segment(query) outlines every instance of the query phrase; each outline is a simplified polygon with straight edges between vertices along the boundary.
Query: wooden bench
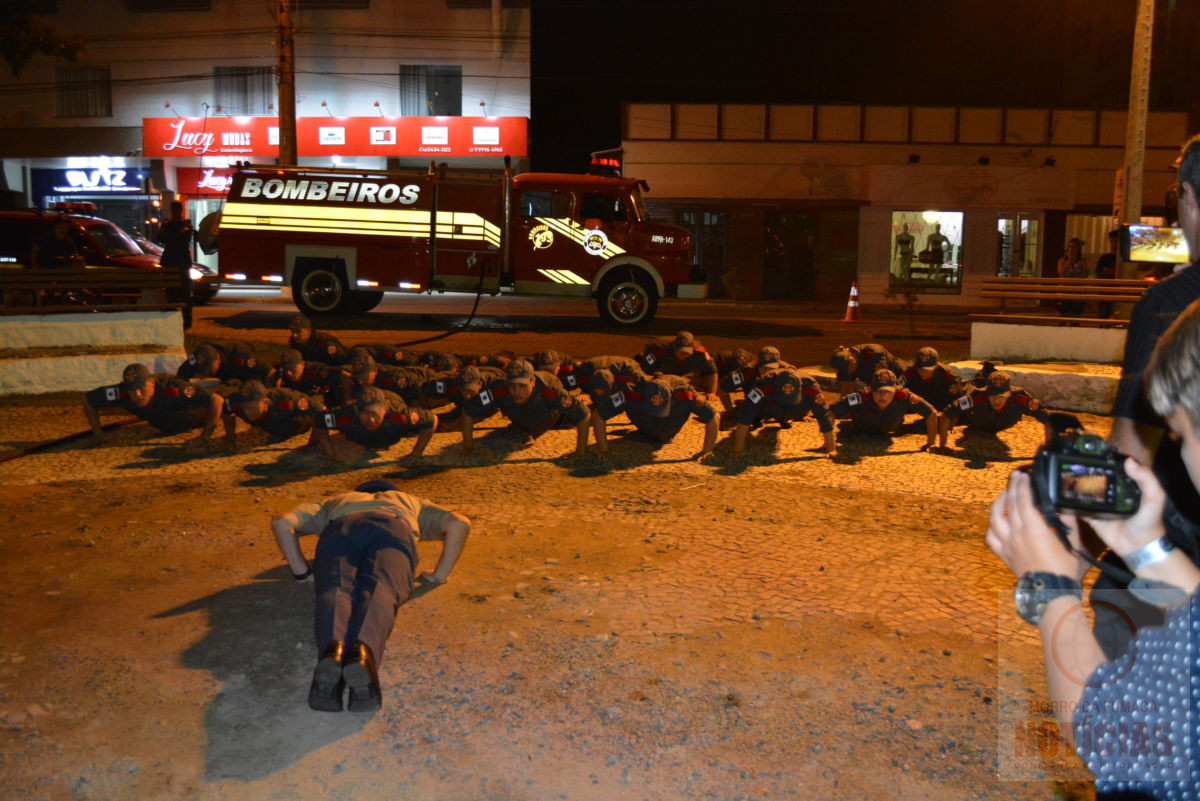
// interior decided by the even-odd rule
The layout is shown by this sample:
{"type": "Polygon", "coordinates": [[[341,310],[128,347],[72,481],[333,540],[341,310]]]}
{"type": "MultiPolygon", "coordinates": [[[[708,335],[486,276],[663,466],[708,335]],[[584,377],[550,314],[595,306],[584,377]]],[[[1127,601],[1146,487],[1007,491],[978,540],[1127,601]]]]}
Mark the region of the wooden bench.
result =
{"type": "Polygon", "coordinates": [[[1118,319],[1075,316],[1063,316],[1059,314],[1005,313],[1006,301],[1036,301],[1037,305],[1076,302],[1136,303],[1152,282],[1138,279],[1064,278],[1042,278],[999,277],[983,279],[980,285],[980,298],[999,301],[1000,311],[971,314],[971,320],[1025,324],[1106,327],[1127,327],[1128,321],[1118,319]]]}
{"type": "Polygon", "coordinates": [[[82,311],[162,311],[181,309],[185,303],[166,301],[168,295],[179,288],[180,280],[176,271],[129,268],[98,267],[66,270],[0,269],[0,315],[75,313],[82,311]]]}

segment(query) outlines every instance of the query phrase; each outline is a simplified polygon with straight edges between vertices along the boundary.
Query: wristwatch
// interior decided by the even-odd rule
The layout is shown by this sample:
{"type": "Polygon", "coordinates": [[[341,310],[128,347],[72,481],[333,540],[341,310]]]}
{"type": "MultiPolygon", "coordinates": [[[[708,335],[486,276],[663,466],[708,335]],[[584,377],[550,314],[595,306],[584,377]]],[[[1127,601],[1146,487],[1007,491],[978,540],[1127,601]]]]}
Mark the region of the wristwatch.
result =
{"type": "Polygon", "coordinates": [[[1018,614],[1024,621],[1036,625],[1040,620],[1049,602],[1060,596],[1073,596],[1082,600],[1082,587],[1079,581],[1060,575],[1044,572],[1025,572],[1019,579],[1014,592],[1014,600],[1018,614]]]}

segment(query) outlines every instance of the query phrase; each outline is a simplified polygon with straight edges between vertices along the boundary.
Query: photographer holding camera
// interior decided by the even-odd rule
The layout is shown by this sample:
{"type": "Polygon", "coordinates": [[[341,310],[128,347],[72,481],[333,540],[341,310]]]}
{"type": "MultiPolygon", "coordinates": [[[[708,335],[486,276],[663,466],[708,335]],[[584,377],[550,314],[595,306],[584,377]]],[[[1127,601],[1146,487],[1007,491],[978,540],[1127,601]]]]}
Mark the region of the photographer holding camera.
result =
{"type": "MultiPolygon", "coordinates": [[[[1153,471],[1130,458],[1124,460],[1124,471],[1140,490],[1140,506],[1131,516],[1070,511],[1071,507],[1091,508],[1058,484],[1057,512],[1073,550],[1067,550],[1046,513],[1045,489],[1069,474],[1070,456],[1059,456],[1043,474],[1016,471],[991,507],[986,543],[1019,578],[1014,596],[1021,618],[1040,627],[1050,699],[1063,732],[1096,777],[1097,797],[1194,798],[1200,785],[1200,710],[1195,692],[1185,690],[1200,681],[1200,666],[1194,641],[1200,633],[1200,569],[1166,537],[1162,511],[1167,498],[1153,471]],[[1085,520],[1137,577],[1130,585],[1133,593],[1167,602],[1165,626],[1136,631],[1136,649],[1109,662],[1081,610],[1081,580],[1091,564],[1080,555],[1079,519],[1085,520]],[[1120,730],[1165,733],[1165,757],[1149,763],[1113,760],[1127,744],[1114,722],[1097,723],[1088,715],[1121,707],[1120,730]],[[1069,675],[1058,656],[1068,648],[1073,658],[1069,675]],[[1164,690],[1164,684],[1186,688],[1181,694],[1164,690]]],[[[1200,304],[1193,302],[1162,337],[1145,373],[1148,400],[1180,442],[1183,459],[1193,484],[1200,488],[1200,304]]],[[[1126,480],[1118,468],[1107,474],[1116,486],[1126,480]]],[[[1098,499],[1112,499],[1113,493],[1100,493],[1098,499]]]]}

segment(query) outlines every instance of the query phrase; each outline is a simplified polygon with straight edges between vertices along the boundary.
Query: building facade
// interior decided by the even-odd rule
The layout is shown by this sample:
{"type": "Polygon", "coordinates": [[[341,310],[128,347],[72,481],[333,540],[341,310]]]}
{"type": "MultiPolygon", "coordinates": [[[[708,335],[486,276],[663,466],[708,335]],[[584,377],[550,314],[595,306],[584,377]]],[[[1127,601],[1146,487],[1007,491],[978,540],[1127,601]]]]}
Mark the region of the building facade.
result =
{"type": "MultiPolygon", "coordinates": [[[[36,58],[16,77],[6,76],[0,86],[6,101],[0,109],[0,171],[8,205],[43,207],[55,201],[73,199],[94,202],[102,214],[130,230],[152,232],[158,202],[181,196],[193,220],[219,208],[231,163],[244,160],[272,163],[277,147],[249,142],[276,115],[276,3],[257,0],[39,0],[35,10],[61,33],[81,35],[89,47],[75,64],[36,58]],[[174,138],[208,135],[246,147],[160,147],[174,138]]],[[[439,119],[469,117],[517,120],[522,132],[529,113],[529,12],[527,0],[292,0],[290,14],[294,32],[296,113],[302,131],[330,133],[327,148],[301,150],[301,165],[380,168],[427,165],[432,158],[466,169],[498,169],[502,159],[498,147],[478,148],[448,157],[449,147],[403,147],[394,134],[414,118],[439,119]],[[373,140],[390,136],[395,148],[358,146],[345,132],[369,128],[373,140]]],[[[436,125],[443,138],[458,125],[453,120],[436,125]]],[[[527,154],[525,141],[508,151],[519,159],[527,154]]]]}
{"type": "MultiPolygon", "coordinates": [[[[697,242],[697,263],[708,272],[712,295],[841,302],[855,280],[864,304],[904,303],[914,294],[923,306],[961,307],[980,304],[978,285],[983,278],[1000,275],[1052,275],[1069,237],[1081,238],[1090,265],[1106,250],[1124,152],[1126,113],[1112,110],[838,105],[696,104],[635,104],[623,105],[624,173],[649,181],[649,202],[656,217],[690,227],[697,242]]],[[[1174,181],[1173,161],[1189,132],[1185,113],[1151,113],[1147,127],[1143,212],[1145,220],[1159,223],[1168,213],[1164,197],[1174,181]]]]}

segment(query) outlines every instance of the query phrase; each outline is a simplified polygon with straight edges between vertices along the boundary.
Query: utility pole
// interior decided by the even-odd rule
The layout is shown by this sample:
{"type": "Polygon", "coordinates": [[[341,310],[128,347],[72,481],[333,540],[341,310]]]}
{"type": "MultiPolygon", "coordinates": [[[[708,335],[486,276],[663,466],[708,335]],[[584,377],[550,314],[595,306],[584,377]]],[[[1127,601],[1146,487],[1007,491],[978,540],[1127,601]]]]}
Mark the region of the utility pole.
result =
{"type": "Polygon", "coordinates": [[[1141,222],[1146,129],[1155,4],[1154,0],[1138,0],[1133,37],[1133,49],[1123,172],[1123,189],[1120,207],[1117,211],[1121,223],[1136,224],[1141,222]]]}
{"type": "Polygon", "coordinates": [[[291,24],[290,11],[290,0],[276,0],[276,41],[277,55],[276,74],[278,90],[277,102],[279,129],[279,152],[277,164],[281,166],[295,166],[297,162],[297,147],[295,103],[294,50],[294,31],[291,24]]]}

